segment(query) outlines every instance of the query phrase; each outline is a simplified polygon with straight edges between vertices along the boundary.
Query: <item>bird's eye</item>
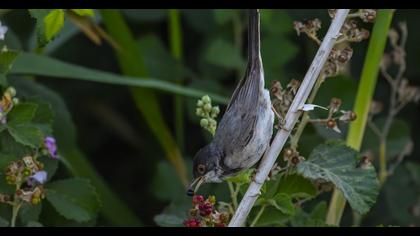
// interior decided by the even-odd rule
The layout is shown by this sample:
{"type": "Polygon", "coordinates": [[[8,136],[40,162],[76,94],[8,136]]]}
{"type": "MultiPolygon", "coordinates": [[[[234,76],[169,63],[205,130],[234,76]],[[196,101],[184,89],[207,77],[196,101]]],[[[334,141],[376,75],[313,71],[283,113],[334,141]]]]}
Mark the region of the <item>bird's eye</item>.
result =
{"type": "Polygon", "coordinates": [[[206,169],[204,165],[202,164],[201,164],[197,166],[197,170],[200,175],[204,174],[205,173],[205,169],[206,169]]]}

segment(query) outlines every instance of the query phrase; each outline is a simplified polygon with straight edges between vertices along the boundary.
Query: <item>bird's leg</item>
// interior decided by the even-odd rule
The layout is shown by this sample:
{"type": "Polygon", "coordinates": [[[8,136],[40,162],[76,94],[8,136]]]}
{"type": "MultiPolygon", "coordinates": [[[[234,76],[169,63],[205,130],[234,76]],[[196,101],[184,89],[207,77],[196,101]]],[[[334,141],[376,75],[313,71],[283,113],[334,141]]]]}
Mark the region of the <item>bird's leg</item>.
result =
{"type": "Polygon", "coordinates": [[[252,172],[251,179],[252,181],[257,183],[261,185],[264,184],[259,182],[256,180],[256,174],[258,173],[258,169],[254,169],[253,174],[252,172]]]}
{"type": "Polygon", "coordinates": [[[276,110],[272,104],[271,107],[271,108],[278,119],[278,127],[281,129],[286,130],[284,131],[290,132],[290,130],[289,130],[285,128],[284,129],[285,120],[284,120],[282,115],[279,114],[276,110]]]}

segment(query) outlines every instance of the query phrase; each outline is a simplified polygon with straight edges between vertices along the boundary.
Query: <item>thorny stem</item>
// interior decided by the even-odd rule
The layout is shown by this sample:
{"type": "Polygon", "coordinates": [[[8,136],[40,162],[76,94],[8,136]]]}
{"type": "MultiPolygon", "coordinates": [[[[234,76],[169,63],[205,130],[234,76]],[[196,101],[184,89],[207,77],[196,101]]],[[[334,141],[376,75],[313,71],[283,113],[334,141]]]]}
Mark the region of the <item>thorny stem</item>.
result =
{"type": "Polygon", "coordinates": [[[252,222],[250,226],[250,227],[254,227],[263,213],[266,207],[266,205],[263,205],[252,222]]]}

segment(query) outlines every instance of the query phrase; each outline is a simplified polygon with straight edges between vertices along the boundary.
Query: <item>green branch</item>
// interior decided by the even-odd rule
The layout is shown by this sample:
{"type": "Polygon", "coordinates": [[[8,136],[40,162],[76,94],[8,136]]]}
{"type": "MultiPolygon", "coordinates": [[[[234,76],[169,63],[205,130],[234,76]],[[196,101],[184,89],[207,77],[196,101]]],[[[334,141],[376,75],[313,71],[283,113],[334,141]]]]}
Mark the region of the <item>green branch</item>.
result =
{"type": "MultiPolygon", "coordinates": [[[[364,65],[355,101],[354,110],[358,117],[350,126],[347,138],[347,145],[357,150],[360,150],[368,117],[369,108],[373,97],[378,75],[380,63],[386,44],[388,31],[390,27],[394,10],[387,9],[385,10],[378,10],[378,15],[373,30],[364,64],[364,65]]],[[[339,190],[335,189],[332,196],[327,214],[326,223],[332,225],[339,225],[346,203],[346,201],[342,194],[339,190]]]]}

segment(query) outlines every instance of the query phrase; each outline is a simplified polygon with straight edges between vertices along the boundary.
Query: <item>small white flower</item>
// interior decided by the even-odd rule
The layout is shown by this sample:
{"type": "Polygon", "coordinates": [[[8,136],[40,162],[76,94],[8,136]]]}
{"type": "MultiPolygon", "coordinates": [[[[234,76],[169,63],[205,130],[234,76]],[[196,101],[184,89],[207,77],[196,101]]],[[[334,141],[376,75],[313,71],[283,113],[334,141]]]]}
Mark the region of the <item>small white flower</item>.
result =
{"type": "Polygon", "coordinates": [[[329,110],[326,108],[318,105],[312,104],[304,104],[303,106],[299,108],[299,110],[306,111],[311,111],[315,109],[317,106],[317,108],[321,108],[325,110],[329,110]]]}
{"type": "Polygon", "coordinates": [[[5,35],[8,29],[8,28],[7,26],[3,26],[1,23],[1,20],[0,23],[0,40],[4,40],[5,39],[5,35]]]}

